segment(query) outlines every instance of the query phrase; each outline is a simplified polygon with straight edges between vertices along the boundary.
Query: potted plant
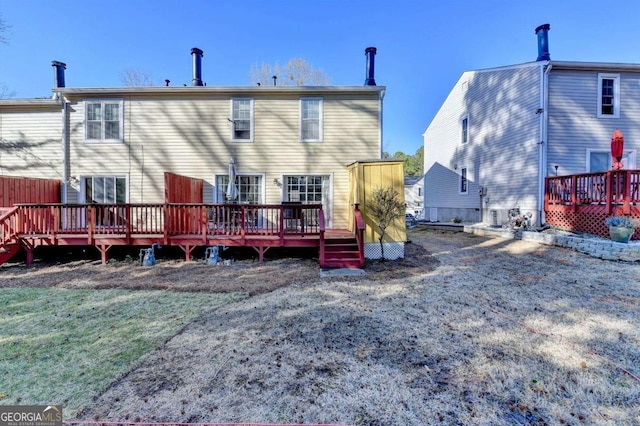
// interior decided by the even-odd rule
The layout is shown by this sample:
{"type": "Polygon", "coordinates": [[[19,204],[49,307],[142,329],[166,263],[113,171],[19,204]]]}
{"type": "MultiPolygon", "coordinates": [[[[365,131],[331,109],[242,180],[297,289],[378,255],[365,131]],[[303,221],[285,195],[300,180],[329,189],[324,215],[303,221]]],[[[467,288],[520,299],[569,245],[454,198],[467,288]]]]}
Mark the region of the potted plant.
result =
{"type": "Polygon", "coordinates": [[[614,241],[624,243],[628,243],[636,228],[640,227],[640,221],[629,216],[610,216],[605,219],[605,223],[609,228],[610,238],[614,241]]]}

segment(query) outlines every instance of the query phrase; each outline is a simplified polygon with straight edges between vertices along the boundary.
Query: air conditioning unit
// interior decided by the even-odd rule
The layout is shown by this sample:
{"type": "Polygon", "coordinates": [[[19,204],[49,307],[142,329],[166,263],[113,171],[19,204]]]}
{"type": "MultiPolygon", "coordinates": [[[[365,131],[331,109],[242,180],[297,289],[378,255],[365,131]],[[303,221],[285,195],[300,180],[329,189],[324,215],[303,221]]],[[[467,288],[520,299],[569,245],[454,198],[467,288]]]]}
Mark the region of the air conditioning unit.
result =
{"type": "Polygon", "coordinates": [[[496,210],[490,210],[489,213],[490,226],[494,227],[498,227],[499,226],[499,222],[498,211],[496,210]]]}

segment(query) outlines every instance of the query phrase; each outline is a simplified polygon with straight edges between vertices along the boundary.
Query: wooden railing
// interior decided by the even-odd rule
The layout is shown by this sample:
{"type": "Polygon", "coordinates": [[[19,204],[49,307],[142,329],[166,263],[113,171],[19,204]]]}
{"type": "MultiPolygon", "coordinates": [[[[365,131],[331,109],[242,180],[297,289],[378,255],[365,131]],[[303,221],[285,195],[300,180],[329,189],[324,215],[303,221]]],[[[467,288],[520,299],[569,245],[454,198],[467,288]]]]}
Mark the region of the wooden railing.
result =
{"type": "Polygon", "coordinates": [[[18,218],[18,210],[15,206],[14,208],[4,209],[0,213],[0,248],[4,248],[8,244],[15,242],[18,218]]]}
{"type": "Polygon", "coordinates": [[[575,212],[580,206],[597,205],[605,205],[607,213],[611,214],[616,207],[621,208],[623,214],[630,214],[631,206],[640,205],[640,170],[618,170],[605,172],[581,174],[565,176],[549,177],[545,178],[545,212],[559,206],[570,206],[575,212]]]}
{"type": "Polygon", "coordinates": [[[362,260],[362,266],[364,266],[364,231],[366,227],[362,214],[361,210],[359,210],[359,204],[355,204],[354,211],[355,230],[357,242],[358,242],[358,247],[360,255],[360,259],[362,260]]]}
{"type": "Polygon", "coordinates": [[[100,235],[128,235],[162,234],[166,236],[185,235],[238,235],[242,236],[259,235],[317,235],[320,231],[320,204],[270,205],[260,204],[170,204],[25,204],[17,206],[15,229],[19,235],[39,235],[86,234],[90,237],[100,235]]]}
{"type": "MultiPolygon", "coordinates": [[[[608,228],[604,223],[605,218],[611,215],[626,215],[640,219],[640,170],[618,170],[599,173],[591,173],[545,178],[545,199],[544,203],[545,221],[549,225],[565,229],[608,237],[608,228]]],[[[636,232],[632,238],[640,240],[640,235],[636,232]]]]}

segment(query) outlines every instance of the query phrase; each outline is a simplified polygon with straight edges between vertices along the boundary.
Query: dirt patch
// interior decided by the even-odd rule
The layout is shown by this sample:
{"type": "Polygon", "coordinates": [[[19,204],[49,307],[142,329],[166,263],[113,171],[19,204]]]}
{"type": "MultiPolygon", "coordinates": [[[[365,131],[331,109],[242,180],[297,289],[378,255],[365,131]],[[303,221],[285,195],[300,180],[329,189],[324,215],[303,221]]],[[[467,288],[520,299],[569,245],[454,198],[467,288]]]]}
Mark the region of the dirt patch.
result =
{"type": "MultiPolygon", "coordinates": [[[[142,267],[129,255],[114,256],[106,266],[96,259],[73,260],[73,253],[57,256],[49,251],[30,268],[19,262],[0,267],[0,287],[45,287],[102,289],[107,288],[184,291],[227,292],[245,292],[250,295],[262,294],[294,284],[314,282],[319,280],[319,262],[304,251],[301,257],[292,257],[290,252],[273,250],[264,262],[259,262],[251,252],[224,253],[225,258],[233,262],[229,265],[208,266],[202,257],[190,262],[176,259],[181,252],[174,252],[172,257],[159,258],[157,264],[151,267],[142,267]]],[[[406,244],[405,259],[392,262],[369,262],[366,276],[348,278],[352,281],[365,280],[382,280],[414,276],[434,269],[438,262],[425,248],[418,244],[406,244]]]]}
{"type": "MultiPolygon", "coordinates": [[[[565,249],[522,241],[486,238],[468,234],[418,229],[411,231],[405,261],[368,264],[365,277],[319,279],[317,262],[310,259],[289,259],[235,264],[227,270],[195,265],[169,265],[124,272],[111,266],[79,265],[70,268],[105,274],[88,279],[73,275],[67,283],[58,275],[56,286],[85,285],[92,287],[118,285],[203,291],[238,291],[240,285],[255,296],[215,310],[194,322],[116,382],[78,415],[79,419],[111,421],[326,423],[369,425],[478,424],[640,424],[640,369],[640,310],[640,265],[599,260],[565,249]],[[109,272],[126,274],[111,279],[109,272]]],[[[2,285],[28,285],[29,276],[45,286],[47,268],[10,268],[1,272],[2,285]]]]}

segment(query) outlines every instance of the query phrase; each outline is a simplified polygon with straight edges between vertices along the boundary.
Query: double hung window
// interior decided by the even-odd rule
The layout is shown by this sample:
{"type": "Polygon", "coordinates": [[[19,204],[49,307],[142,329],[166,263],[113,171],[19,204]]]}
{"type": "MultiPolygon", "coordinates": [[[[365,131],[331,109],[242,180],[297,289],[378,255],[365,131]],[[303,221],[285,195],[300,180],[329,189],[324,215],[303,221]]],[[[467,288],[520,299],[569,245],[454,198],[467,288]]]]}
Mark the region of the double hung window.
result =
{"type": "Polygon", "coordinates": [[[253,141],[253,99],[245,98],[239,98],[231,100],[231,139],[235,141],[245,141],[249,142],[253,141]]]}
{"type": "Polygon", "coordinates": [[[467,167],[461,167],[460,171],[459,180],[459,193],[462,194],[467,194],[468,192],[468,179],[467,177],[468,171],[467,167]]]}
{"type": "Polygon", "coordinates": [[[302,142],[317,142],[322,140],[322,112],[323,102],[322,98],[301,98],[300,103],[300,137],[302,142]]]}
{"type": "Polygon", "coordinates": [[[598,107],[597,116],[600,118],[619,118],[620,108],[620,74],[608,74],[600,73],[598,76],[598,107]]]}
{"type": "Polygon", "coordinates": [[[120,100],[89,100],[85,102],[85,140],[88,142],[123,142],[123,102],[120,100]]]}
{"type": "Polygon", "coordinates": [[[468,115],[464,115],[466,116],[463,116],[460,122],[461,138],[461,144],[465,144],[469,142],[469,119],[468,115]]]}

